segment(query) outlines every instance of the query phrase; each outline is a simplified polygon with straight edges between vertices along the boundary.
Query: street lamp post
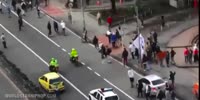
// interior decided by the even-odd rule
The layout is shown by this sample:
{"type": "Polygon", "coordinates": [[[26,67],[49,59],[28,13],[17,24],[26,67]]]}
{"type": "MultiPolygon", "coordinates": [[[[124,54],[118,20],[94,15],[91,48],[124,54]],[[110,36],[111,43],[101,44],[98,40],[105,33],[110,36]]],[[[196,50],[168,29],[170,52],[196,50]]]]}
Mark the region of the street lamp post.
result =
{"type": "Polygon", "coordinates": [[[83,33],[86,29],[85,20],[84,11],[84,7],[83,0],[81,0],[81,2],[82,8],[81,6],[83,20],[83,33]]]}

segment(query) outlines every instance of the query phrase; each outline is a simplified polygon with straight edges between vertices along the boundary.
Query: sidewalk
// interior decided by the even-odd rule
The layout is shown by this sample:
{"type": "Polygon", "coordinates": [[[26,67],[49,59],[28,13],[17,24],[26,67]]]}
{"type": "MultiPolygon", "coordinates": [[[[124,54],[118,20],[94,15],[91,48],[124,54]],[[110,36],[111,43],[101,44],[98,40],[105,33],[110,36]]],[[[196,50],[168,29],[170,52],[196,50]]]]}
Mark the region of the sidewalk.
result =
{"type": "MultiPolygon", "coordinates": [[[[166,68],[166,67],[162,68],[156,64],[152,64],[152,66],[153,70],[149,72],[145,72],[142,70],[137,66],[137,62],[130,59],[129,60],[130,64],[129,65],[133,67],[133,69],[140,72],[145,75],[148,74],[157,74],[164,78],[168,79],[170,70],[175,71],[177,72],[176,79],[176,88],[177,94],[181,99],[182,100],[190,100],[191,98],[190,96],[192,95],[191,88],[193,82],[198,81],[198,73],[197,68],[195,69],[182,69],[175,67],[171,66],[170,68],[166,68]]],[[[171,46],[172,43],[173,45],[179,40],[178,45],[182,44],[187,46],[191,38],[189,34],[186,35],[188,35],[185,39],[185,35],[182,35],[177,39],[173,37],[175,37],[190,27],[192,27],[198,25],[198,18],[193,18],[195,19],[186,19],[185,21],[177,22],[168,22],[168,24],[174,23],[171,25],[169,25],[169,27],[158,33],[158,38],[159,46],[160,44],[162,50],[165,50],[167,45],[171,46]],[[178,39],[184,40],[182,42],[178,39]],[[175,39],[171,40],[173,38],[175,39]]],[[[79,35],[82,35],[83,28],[83,24],[82,13],[80,12],[72,12],[72,16],[73,24],[70,24],[68,20],[67,19],[67,14],[68,10],[58,2],[52,1],[50,2],[54,4],[49,6],[55,8],[58,10],[62,10],[62,14],[58,15],[54,15],[50,14],[52,17],[59,21],[63,19],[66,23],[66,26],[79,35]]],[[[88,32],[88,35],[91,40],[95,34],[99,39],[99,41],[107,45],[108,45],[108,42],[106,36],[105,38],[105,34],[107,30],[107,26],[99,26],[95,18],[90,18],[92,17],[88,16],[88,12],[85,12],[85,16],[86,28],[88,32]]],[[[133,22],[133,23],[122,25],[122,28],[124,28],[124,33],[128,33],[123,38],[123,43],[126,47],[135,35],[131,33],[136,30],[136,23],[133,22]]],[[[113,49],[113,51],[111,55],[120,60],[122,49],[122,47],[117,49],[113,49]]],[[[177,54],[175,60],[179,66],[178,62],[182,64],[181,60],[183,60],[181,56],[179,55],[182,55],[182,50],[176,50],[177,54]]],[[[141,31],[142,35],[146,38],[152,27],[151,28],[145,29],[141,31]]],[[[49,14],[50,13],[51,9],[49,9],[44,8],[42,9],[45,13],[49,14]]],[[[112,31],[116,31],[114,30],[118,27],[114,27],[113,29],[112,27],[112,31]]],[[[154,25],[153,28],[157,27],[158,29],[158,25],[154,25]]],[[[196,31],[192,33],[196,35],[196,31]]],[[[147,20],[146,22],[152,22],[147,20]]],[[[185,32],[185,34],[187,33],[191,33],[189,32],[185,32]]],[[[157,18],[156,16],[155,19],[157,18]]]]}

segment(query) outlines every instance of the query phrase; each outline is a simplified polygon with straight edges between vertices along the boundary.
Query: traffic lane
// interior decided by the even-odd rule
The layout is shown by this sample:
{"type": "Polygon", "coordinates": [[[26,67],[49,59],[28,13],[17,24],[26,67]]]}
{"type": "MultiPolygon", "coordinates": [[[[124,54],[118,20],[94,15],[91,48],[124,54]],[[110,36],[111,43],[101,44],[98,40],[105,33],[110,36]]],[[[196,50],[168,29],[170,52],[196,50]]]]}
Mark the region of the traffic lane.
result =
{"type": "Polygon", "coordinates": [[[0,87],[1,90],[0,93],[1,100],[15,99],[16,100],[26,100],[23,98],[19,99],[21,98],[16,98],[12,97],[13,94],[17,95],[15,94],[21,94],[21,92],[18,88],[17,86],[16,88],[16,86],[9,78],[1,68],[0,69],[0,80],[1,78],[0,87]]]}
{"type": "MultiPolygon", "coordinates": [[[[93,48],[87,44],[85,44],[81,43],[81,40],[68,31],[67,32],[67,36],[57,35],[51,38],[52,39],[58,44],[62,47],[64,47],[68,52],[72,49],[70,48],[75,48],[78,50],[79,54],[80,60],[87,64],[87,66],[89,66],[96,71],[101,75],[106,78],[110,81],[115,85],[119,87],[130,95],[131,95],[134,97],[136,97],[136,90],[134,91],[130,88],[130,84],[129,79],[127,75],[127,70],[122,67],[118,62],[114,61],[113,60],[111,65],[109,65],[101,64],[101,56],[96,49],[93,48]]],[[[36,17],[32,17],[30,16],[34,16],[36,12],[33,11],[32,13],[30,12],[28,16],[30,17],[28,17],[24,18],[34,26],[36,27],[41,31],[46,34],[48,32],[46,28],[47,27],[42,27],[47,25],[46,24],[50,19],[45,16],[39,19],[36,17]]],[[[137,75],[135,75],[135,81],[137,80],[139,76],[137,75]]],[[[52,31],[54,35],[55,33],[52,27],[52,31]]]]}
{"type": "MultiPolygon", "coordinates": [[[[33,29],[29,28],[31,27],[26,26],[26,30],[30,31],[29,32],[25,34],[26,31],[22,31],[19,33],[24,35],[22,35],[14,34],[19,38],[26,44],[42,57],[45,61],[49,60],[52,57],[58,58],[58,59],[60,66],[61,74],[63,72],[68,73],[67,77],[64,73],[64,77],[68,78],[66,79],[71,79],[70,81],[82,91],[83,91],[84,94],[88,94],[90,90],[101,87],[112,87],[107,83],[100,77],[99,77],[92,72],[87,69],[88,68],[83,68],[83,67],[78,70],[75,70],[78,68],[69,62],[69,57],[64,56],[62,55],[67,55],[64,51],[60,52],[61,50],[61,49],[57,47],[50,42],[47,42],[48,40],[38,34],[35,34],[33,29]],[[87,81],[90,80],[92,80],[96,83],[89,82],[87,81]],[[75,71],[76,72],[71,71],[73,68],[75,71]],[[70,75],[70,72],[74,72],[72,73],[70,75]],[[77,81],[75,84],[74,81],[77,81]],[[31,34],[30,36],[27,34],[31,34]],[[69,69],[70,67],[70,70],[66,70],[69,69]],[[48,48],[52,47],[51,48],[51,49],[48,48]],[[45,58],[48,57],[48,59],[45,58]],[[40,43],[35,43],[38,42],[40,43]],[[32,39],[33,38],[35,39],[32,39]],[[35,41],[32,41],[33,40],[35,41]],[[38,49],[35,49],[36,48],[38,49]],[[51,53],[48,53],[49,52],[51,53]],[[64,70],[63,69],[64,67],[64,70]],[[87,79],[89,80],[86,80],[87,79]],[[89,87],[86,87],[87,86],[89,87]]],[[[119,94],[120,92],[118,94],[123,98],[126,100],[128,100],[128,98],[122,94],[119,94]]],[[[6,25],[10,23],[11,22],[7,22],[6,25]]],[[[13,29],[10,29],[10,31],[13,31],[13,29]]]]}
{"type": "MultiPolygon", "coordinates": [[[[15,64],[21,71],[22,72],[34,83],[38,86],[39,86],[38,82],[38,78],[44,74],[48,72],[49,72],[48,66],[46,65],[34,55],[21,44],[6,32],[1,28],[0,29],[1,34],[3,32],[4,32],[6,37],[8,49],[4,49],[1,45],[0,48],[4,53],[8,60],[15,64]]],[[[80,100],[84,100],[85,98],[78,92],[68,83],[63,80],[65,84],[65,91],[61,96],[61,98],[65,98],[69,100],[74,100],[72,99],[80,100]]],[[[48,98],[51,99],[55,99],[53,98],[48,98]]]]}

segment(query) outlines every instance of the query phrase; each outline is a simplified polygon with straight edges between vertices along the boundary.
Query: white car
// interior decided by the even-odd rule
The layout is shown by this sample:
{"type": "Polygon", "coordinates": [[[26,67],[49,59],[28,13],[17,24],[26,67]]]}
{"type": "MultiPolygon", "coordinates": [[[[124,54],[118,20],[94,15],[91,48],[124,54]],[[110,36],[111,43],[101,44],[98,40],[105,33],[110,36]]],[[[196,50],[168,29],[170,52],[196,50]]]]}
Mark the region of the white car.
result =
{"type": "Polygon", "coordinates": [[[162,88],[161,89],[165,88],[166,81],[165,81],[160,77],[156,75],[155,75],[151,74],[153,75],[148,75],[144,77],[139,79],[137,82],[138,85],[139,81],[141,81],[143,85],[143,91],[145,89],[146,85],[146,84],[150,84],[151,90],[150,96],[151,95],[152,96],[156,96],[157,92],[158,92],[158,88],[162,88]]]}
{"type": "Polygon", "coordinates": [[[89,100],[119,100],[119,98],[117,94],[115,93],[114,92],[112,88],[102,88],[98,89],[95,89],[89,92],[89,100]]]}

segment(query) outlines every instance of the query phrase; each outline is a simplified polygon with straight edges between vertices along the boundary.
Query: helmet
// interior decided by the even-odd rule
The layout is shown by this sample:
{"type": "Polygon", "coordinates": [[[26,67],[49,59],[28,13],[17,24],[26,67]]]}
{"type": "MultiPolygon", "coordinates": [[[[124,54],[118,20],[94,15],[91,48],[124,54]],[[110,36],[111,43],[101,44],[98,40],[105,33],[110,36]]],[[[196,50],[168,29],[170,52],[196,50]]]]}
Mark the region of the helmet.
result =
{"type": "Polygon", "coordinates": [[[55,60],[55,58],[51,58],[51,60],[55,60]]]}
{"type": "Polygon", "coordinates": [[[76,48],[72,48],[72,51],[76,50],[74,49],[76,48]]]}

